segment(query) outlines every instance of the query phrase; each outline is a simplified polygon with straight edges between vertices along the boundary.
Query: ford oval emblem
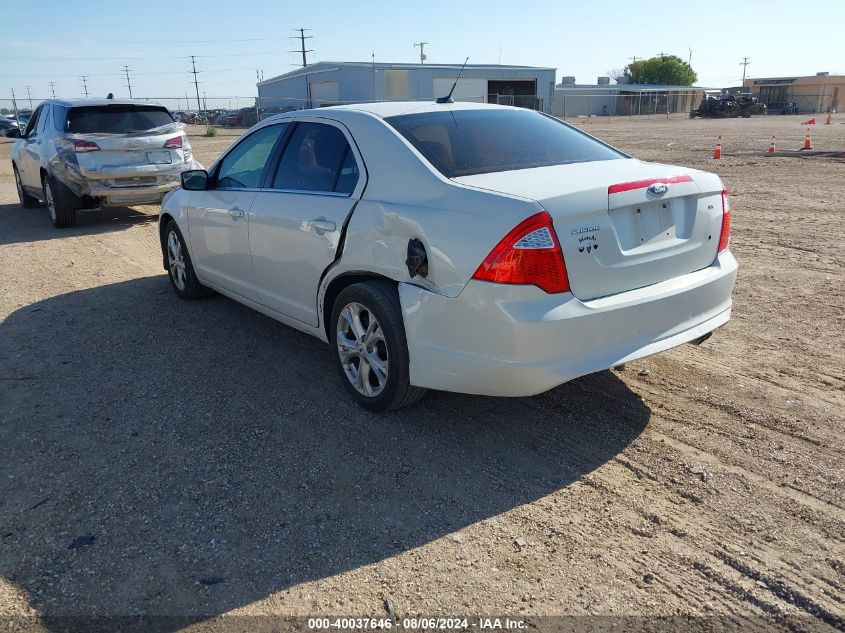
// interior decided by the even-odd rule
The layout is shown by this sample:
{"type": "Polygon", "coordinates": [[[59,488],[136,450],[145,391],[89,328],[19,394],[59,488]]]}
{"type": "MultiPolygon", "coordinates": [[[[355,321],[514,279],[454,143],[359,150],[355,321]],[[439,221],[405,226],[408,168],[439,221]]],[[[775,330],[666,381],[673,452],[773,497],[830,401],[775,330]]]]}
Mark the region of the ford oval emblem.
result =
{"type": "Polygon", "coordinates": [[[647,194],[653,196],[657,197],[661,197],[667,193],[669,188],[667,184],[663,183],[654,183],[647,188],[647,194]]]}

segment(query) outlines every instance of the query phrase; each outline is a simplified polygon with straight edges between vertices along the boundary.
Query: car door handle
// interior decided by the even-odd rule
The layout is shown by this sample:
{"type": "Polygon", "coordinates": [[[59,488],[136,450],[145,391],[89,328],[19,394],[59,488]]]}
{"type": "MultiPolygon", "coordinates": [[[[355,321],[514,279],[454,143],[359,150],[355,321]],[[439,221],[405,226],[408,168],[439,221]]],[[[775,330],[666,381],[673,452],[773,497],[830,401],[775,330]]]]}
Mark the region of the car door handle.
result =
{"type": "Polygon", "coordinates": [[[332,232],[336,230],[336,223],[332,221],[329,221],[324,218],[319,218],[309,222],[310,227],[317,231],[332,232]]]}
{"type": "Polygon", "coordinates": [[[239,218],[243,218],[245,214],[245,211],[236,206],[228,211],[233,220],[235,220],[239,218]]]}

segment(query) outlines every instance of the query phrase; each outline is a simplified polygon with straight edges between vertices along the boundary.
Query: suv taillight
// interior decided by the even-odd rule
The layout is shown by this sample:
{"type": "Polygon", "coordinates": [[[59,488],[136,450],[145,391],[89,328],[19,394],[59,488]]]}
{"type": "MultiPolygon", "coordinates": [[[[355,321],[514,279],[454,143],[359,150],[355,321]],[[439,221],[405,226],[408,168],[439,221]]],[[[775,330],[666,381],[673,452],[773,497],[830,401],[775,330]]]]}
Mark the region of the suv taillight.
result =
{"type": "Polygon", "coordinates": [[[165,141],[163,148],[166,149],[181,149],[183,146],[183,141],[181,136],[177,136],[179,137],[174,137],[165,141]]]}
{"type": "Polygon", "coordinates": [[[94,151],[99,151],[100,147],[96,143],[88,141],[82,140],[75,140],[73,141],[75,153],[82,153],[94,151]]]}
{"type": "Polygon", "coordinates": [[[517,284],[534,285],[548,293],[558,293],[570,291],[568,278],[561,248],[548,212],[542,211],[523,221],[503,238],[484,260],[473,275],[473,279],[506,284],[517,284]]]}
{"type": "Polygon", "coordinates": [[[728,197],[729,192],[726,188],[721,194],[723,215],[719,242],[717,252],[720,253],[728,247],[730,239],[730,209],[728,197]]]}

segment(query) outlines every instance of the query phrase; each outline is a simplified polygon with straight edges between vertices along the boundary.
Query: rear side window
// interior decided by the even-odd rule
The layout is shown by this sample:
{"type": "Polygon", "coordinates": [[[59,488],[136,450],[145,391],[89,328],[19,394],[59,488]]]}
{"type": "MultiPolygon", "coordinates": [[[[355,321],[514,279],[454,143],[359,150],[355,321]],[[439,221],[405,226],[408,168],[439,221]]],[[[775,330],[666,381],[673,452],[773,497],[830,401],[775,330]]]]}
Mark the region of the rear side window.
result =
{"type": "Polygon", "coordinates": [[[315,192],[332,192],[349,194],[353,191],[358,180],[358,169],[353,154],[344,134],[337,128],[330,125],[314,123],[299,123],[287,145],[272,184],[273,189],[295,190],[315,192]]]}
{"type": "Polygon", "coordinates": [[[116,134],[123,134],[146,131],[166,125],[174,123],[174,120],[165,108],[158,106],[130,105],[108,105],[106,106],[91,106],[72,108],[68,111],[65,131],[73,133],[89,134],[93,133],[116,134]]]}
{"type": "Polygon", "coordinates": [[[384,119],[413,145],[436,169],[449,178],[554,165],[625,158],[623,154],[595,140],[574,128],[558,120],[530,110],[492,110],[449,110],[389,117],[384,119]]]}

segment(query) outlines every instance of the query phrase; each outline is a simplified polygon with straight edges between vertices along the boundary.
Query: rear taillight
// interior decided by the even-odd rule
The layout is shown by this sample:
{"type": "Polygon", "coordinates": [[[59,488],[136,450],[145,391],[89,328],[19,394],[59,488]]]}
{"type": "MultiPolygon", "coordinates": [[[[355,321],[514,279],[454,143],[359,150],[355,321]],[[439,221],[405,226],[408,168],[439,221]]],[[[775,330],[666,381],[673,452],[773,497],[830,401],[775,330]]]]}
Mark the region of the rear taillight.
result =
{"type": "Polygon", "coordinates": [[[730,239],[730,209],[728,197],[729,192],[725,189],[721,194],[723,215],[722,216],[722,221],[720,237],[717,252],[721,253],[723,251],[728,247],[730,239]]]}
{"type": "Polygon", "coordinates": [[[178,136],[167,140],[164,144],[164,149],[180,149],[183,147],[183,143],[182,136],[178,136]]]}
{"type": "Polygon", "coordinates": [[[473,275],[473,279],[506,284],[534,285],[549,293],[568,292],[570,288],[561,248],[549,215],[544,210],[523,221],[503,238],[484,260],[473,275]]]}
{"type": "Polygon", "coordinates": [[[82,140],[75,140],[73,141],[75,153],[82,153],[94,151],[99,151],[100,147],[96,143],[88,141],[82,140]]]}

